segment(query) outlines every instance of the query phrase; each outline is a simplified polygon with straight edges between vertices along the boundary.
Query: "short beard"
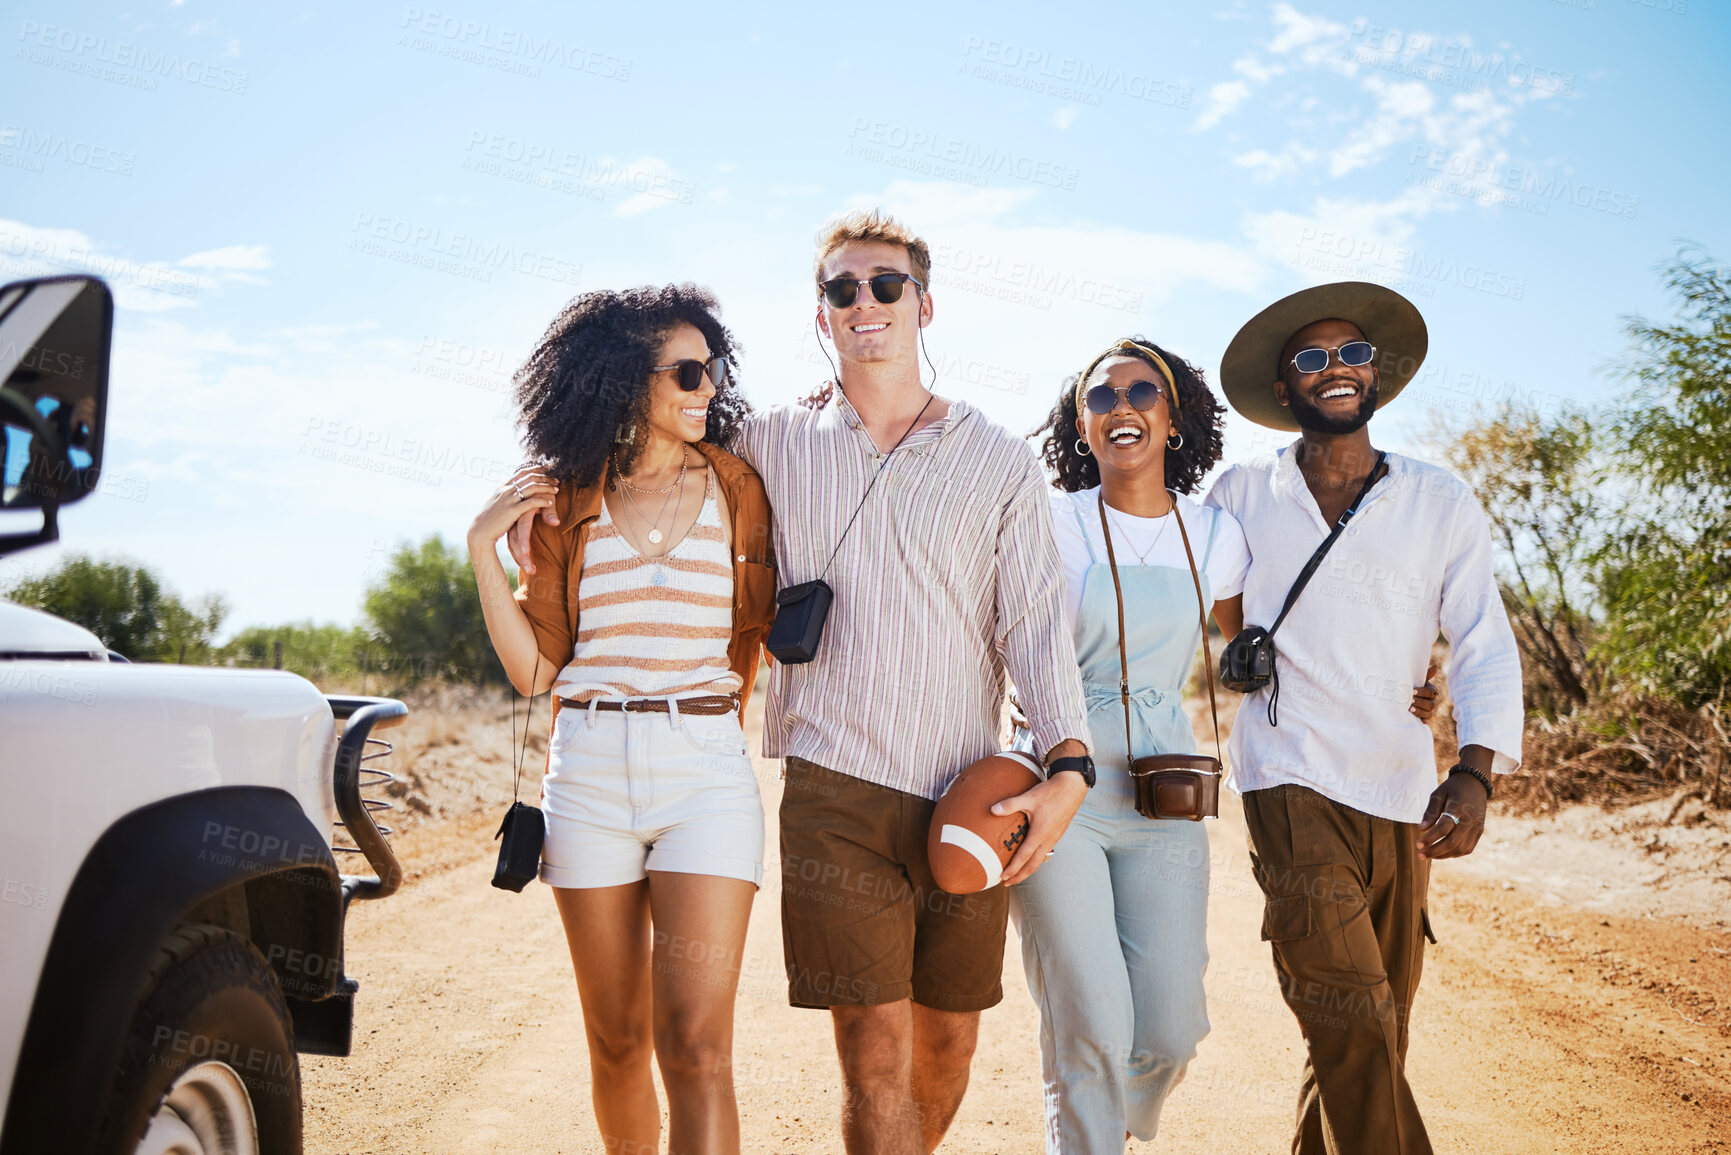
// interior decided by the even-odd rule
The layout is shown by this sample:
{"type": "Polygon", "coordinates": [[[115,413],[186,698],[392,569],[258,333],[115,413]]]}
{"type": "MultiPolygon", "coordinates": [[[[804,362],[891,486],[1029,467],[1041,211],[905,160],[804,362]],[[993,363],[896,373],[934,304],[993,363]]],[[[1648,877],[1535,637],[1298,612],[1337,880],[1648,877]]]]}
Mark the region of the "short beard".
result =
{"type": "Polygon", "coordinates": [[[1302,431],[1339,436],[1355,433],[1367,424],[1376,411],[1379,391],[1378,376],[1373,373],[1372,379],[1362,398],[1357,412],[1347,417],[1332,417],[1325,414],[1319,408],[1303,398],[1295,391],[1289,390],[1289,402],[1293,418],[1302,431]]]}

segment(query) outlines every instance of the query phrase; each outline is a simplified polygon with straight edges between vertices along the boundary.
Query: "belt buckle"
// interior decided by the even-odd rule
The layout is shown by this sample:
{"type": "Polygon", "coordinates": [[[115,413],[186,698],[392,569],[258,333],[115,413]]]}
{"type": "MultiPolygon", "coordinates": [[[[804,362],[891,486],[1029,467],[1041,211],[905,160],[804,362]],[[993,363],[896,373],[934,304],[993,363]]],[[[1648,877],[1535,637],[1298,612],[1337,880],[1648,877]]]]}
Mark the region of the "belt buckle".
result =
{"type": "Polygon", "coordinates": [[[646,699],[626,699],[621,705],[621,709],[626,712],[647,712],[648,708],[646,699]]]}

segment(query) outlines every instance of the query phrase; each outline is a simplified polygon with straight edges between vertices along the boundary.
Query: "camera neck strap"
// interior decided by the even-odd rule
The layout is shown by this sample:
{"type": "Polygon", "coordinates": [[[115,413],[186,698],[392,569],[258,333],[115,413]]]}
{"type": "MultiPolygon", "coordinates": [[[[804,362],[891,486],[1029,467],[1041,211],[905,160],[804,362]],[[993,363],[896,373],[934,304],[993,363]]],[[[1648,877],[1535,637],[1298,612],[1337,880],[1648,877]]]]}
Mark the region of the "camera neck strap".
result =
{"type": "MultiPolygon", "coordinates": [[[[887,467],[891,458],[911,434],[935,398],[935,393],[929,393],[925,404],[895,444],[885,453],[882,461],[872,476],[865,491],[837,542],[818,580],[825,578],[842,545],[852,528],[877,481],[887,467]]],[[[839,391],[839,380],[836,387],[839,391]]]]}
{"type": "Polygon", "coordinates": [[[1332,530],[1317,548],[1300,572],[1286,597],[1279,615],[1266,632],[1271,636],[1276,632],[1329,551],[1344,531],[1348,523],[1355,515],[1380,475],[1387,455],[1385,451],[1379,451],[1375,462],[1363,485],[1351,504],[1341,515],[1332,530]]]}
{"type": "MultiPolygon", "coordinates": [[[[1098,495],[1099,511],[1116,598],[1118,615],[1118,634],[1121,669],[1120,689],[1125,723],[1127,757],[1133,766],[1135,759],[1131,742],[1127,651],[1124,610],[1121,583],[1116,564],[1111,531],[1106,512],[1103,488],[1098,495]]],[[[1223,759],[1213,678],[1213,667],[1207,629],[1207,608],[1192,550],[1178,506],[1176,494],[1168,491],[1171,502],[1171,514],[1177,522],[1196,592],[1205,662],[1204,667],[1218,758],[1223,759]]]]}

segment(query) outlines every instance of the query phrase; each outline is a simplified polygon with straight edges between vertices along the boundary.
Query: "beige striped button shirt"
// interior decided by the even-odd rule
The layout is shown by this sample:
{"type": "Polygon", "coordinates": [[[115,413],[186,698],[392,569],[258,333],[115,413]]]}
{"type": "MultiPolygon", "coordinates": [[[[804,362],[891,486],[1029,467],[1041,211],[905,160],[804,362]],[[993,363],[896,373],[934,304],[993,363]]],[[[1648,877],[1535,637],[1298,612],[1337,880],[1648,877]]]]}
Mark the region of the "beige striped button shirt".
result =
{"type": "MultiPolygon", "coordinates": [[[[825,577],[836,594],[817,658],[806,665],[774,665],[765,709],[764,756],[794,756],[882,785],[935,800],[963,767],[1001,748],[1000,718],[1007,674],[1012,677],[1042,754],[1069,737],[1086,744],[1089,733],[1072,638],[1064,618],[1062,577],[1053,539],[1046,480],[1031,447],[959,400],[946,416],[913,434],[894,452],[825,577]]],[[[750,416],[732,450],[759,471],[772,507],[779,583],[785,588],[818,577],[883,458],[840,391],[821,411],[782,407],[750,416]]]]}

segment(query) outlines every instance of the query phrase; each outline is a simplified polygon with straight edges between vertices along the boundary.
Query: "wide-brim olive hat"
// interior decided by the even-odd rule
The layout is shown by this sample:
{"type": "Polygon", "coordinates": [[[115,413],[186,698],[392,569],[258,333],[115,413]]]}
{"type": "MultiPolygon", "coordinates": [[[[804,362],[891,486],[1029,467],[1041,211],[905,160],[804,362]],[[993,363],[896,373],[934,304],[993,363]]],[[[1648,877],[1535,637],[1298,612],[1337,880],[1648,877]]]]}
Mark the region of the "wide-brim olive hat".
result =
{"type": "Polygon", "coordinates": [[[1294,332],[1320,320],[1339,319],[1353,323],[1376,348],[1380,409],[1396,397],[1417,372],[1428,350],[1428,331],[1419,310],[1404,296],[1382,285],[1358,280],[1320,285],[1293,293],[1268,306],[1241,327],[1222,357],[1219,380],[1226,399],[1239,414],[1265,427],[1288,431],[1299,430],[1290,410],[1278,402],[1272,385],[1280,375],[1279,355],[1294,332]]]}

